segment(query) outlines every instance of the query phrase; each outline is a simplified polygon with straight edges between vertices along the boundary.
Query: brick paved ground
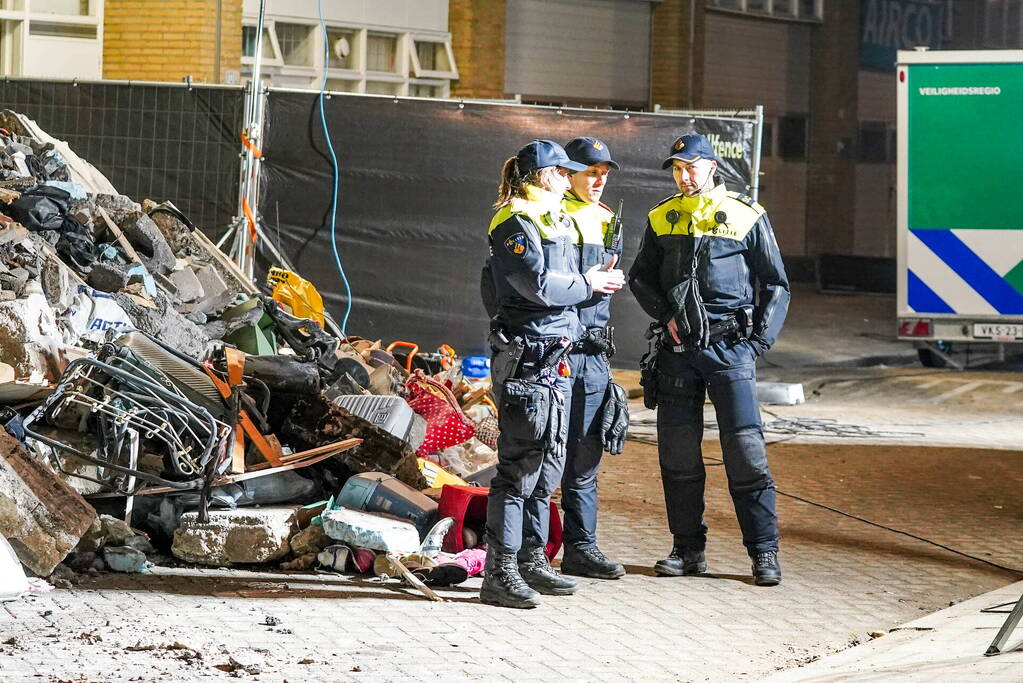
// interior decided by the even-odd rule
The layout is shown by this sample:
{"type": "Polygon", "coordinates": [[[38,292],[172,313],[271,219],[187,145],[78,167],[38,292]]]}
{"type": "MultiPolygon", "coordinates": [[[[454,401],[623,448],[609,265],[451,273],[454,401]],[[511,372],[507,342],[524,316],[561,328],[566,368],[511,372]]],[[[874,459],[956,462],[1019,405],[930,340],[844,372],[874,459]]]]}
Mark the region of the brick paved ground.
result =
{"type": "MultiPolygon", "coordinates": [[[[708,513],[712,578],[656,578],[648,567],[669,549],[653,446],[632,442],[623,456],[609,459],[603,475],[601,533],[606,549],[626,563],[631,575],[617,582],[588,581],[576,597],[548,598],[540,609],[522,612],[484,606],[475,601],[475,583],[442,593],[451,601],[438,605],[394,585],[323,575],[164,568],[141,576],[106,575],[74,589],[9,603],[0,608],[0,671],[1,681],[64,680],[75,681],[228,679],[231,659],[259,675],[238,670],[232,675],[261,681],[416,680],[751,680],[844,647],[949,604],[1010,583],[1016,576],[784,496],[780,500],[785,581],[771,590],[752,586],[720,466],[709,466],[708,513]],[[268,615],[280,620],[277,626],[260,625],[268,615]]],[[[878,446],[779,444],[770,447],[779,489],[915,533],[1010,566],[1023,567],[1021,452],[878,446]]],[[[715,444],[706,444],[707,457],[719,455],[715,444]]]]}

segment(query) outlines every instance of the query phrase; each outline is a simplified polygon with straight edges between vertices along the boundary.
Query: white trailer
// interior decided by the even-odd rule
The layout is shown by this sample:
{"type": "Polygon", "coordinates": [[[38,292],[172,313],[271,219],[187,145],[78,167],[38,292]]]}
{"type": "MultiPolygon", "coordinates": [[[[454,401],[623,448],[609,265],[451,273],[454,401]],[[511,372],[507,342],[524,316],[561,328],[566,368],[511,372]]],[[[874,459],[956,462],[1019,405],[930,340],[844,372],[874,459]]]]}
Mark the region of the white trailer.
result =
{"type": "Polygon", "coordinates": [[[1023,50],[947,51],[899,51],[897,67],[898,164],[897,187],[898,272],[897,289],[898,338],[915,342],[923,364],[963,366],[949,355],[952,344],[996,343],[1002,353],[1002,344],[1023,342],[1023,124],[1023,50]]]}

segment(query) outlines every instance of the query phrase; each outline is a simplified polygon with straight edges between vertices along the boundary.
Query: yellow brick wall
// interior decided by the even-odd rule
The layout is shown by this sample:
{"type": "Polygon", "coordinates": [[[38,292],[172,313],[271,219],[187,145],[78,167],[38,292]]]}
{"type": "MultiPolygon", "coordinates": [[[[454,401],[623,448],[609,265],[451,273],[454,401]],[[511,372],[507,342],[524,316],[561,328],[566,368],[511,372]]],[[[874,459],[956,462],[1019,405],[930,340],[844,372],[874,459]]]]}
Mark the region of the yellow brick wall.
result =
{"type": "Polygon", "coordinates": [[[452,46],[460,78],[452,83],[451,95],[457,97],[500,98],[505,96],[504,87],[506,5],[506,0],[449,0],[449,29],[452,35],[452,46]]]}
{"type": "Polygon", "coordinates": [[[104,29],[103,70],[105,79],[179,81],[190,74],[195,82],[222,83],[228,70],[240,71],[241,64],[242,0],[106,0],[104,7],[104,29]],[[216,63],[217,7],[219,3],[221,14],[221,37],[219,70],[216,63]]]}
{"type": "Polygon", "coordinates": [[[702,99],[705,0],[665,0],[655,6],[652,13],[650,105],[659,104],[668,108],[699,107],[702,99]],[[690,46],[690,33],[694,34],[694,43],[690,46]],[[693,82],[689,83],[691,73],[693,82]]]}

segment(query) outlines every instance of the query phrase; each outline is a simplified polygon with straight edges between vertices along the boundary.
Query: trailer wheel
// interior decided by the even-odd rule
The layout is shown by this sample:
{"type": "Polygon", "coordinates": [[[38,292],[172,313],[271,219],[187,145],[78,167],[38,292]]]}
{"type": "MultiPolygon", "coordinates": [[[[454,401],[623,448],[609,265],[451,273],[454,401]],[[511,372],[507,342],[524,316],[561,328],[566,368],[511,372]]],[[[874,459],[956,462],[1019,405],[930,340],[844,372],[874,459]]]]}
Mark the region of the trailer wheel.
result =
{"type": "MultiPolygon", "coordinates": [[[[924,367],[938,368],[947,367],[948,364],[946,360],[929,348],[917,348],[919,360],[924,367]]],[[[951,344],[944,341],[935,341],[934,344],[939,349],[946,354],[951,353],[951,344]]]]}

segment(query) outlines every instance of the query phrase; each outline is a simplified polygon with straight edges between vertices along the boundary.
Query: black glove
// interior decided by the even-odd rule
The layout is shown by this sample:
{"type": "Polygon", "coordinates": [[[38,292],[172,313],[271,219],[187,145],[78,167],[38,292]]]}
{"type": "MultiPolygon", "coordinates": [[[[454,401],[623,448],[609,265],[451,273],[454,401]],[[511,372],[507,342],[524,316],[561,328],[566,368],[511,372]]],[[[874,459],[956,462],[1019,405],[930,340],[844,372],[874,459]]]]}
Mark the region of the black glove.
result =
{"type": "Polygon", "coordinates": [[[601,428],[602,446],[605,451],[612,455],[617,455],[623,452],[624,445],[629,423],[629,415],[627,397],[623,388],[613,381],[609,382],[601,418],[601,428]]]}
{"type": "Polygon", "coordinates": [[[769,345],[761,338],[755,334],[746,339],[753,349],[756,357],[760,357],[762,355],[769,349],[769,345]]]}

